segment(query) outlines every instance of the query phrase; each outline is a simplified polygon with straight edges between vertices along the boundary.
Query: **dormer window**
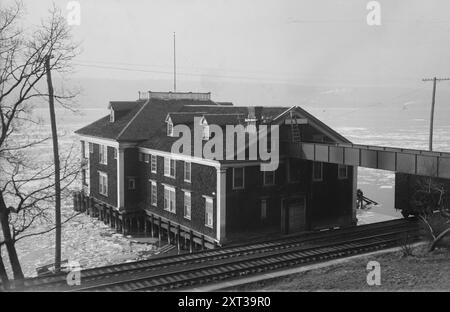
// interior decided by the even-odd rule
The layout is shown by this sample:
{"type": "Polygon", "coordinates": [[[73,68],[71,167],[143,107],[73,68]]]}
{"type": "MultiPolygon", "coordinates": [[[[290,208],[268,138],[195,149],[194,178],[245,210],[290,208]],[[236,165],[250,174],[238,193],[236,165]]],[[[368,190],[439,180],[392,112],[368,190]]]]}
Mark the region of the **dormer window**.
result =
{"type": "Polygon", "coordinates": [[[173,137],[174,133],[173,132],[173,122],[171,116],[170,118],[170,114],[168,114],[165,120],[165,121],[167,125],[167,136],[169,136],[173,137]]]}
{"type": "Polygon", "coordinates": [[[112,124],[115,120],[115,113],[113,109],[111,107],[110,112],[110,122],[112,122],[112,124]]]}
{"type": "Polygon", "coordinates": [[[210,136],[210,132],[209,125],[205,124],[204,126],[203,124],[203,130],[202,139],[205,140],[209,140],[210,136]]]}
{"type": "Polygon", "coordinates": [[[210,138],[210,129],[208,124],[205,118],[204,117],[200,120],[200,124],[202,127],[202,139],[205,140],[209,140],[210,138]]]}
{"type": "Polygon", "coordinates": [[[173,123],[169,120],[167,123],[167,135],[169,136],[173,136],[173,123]]]}

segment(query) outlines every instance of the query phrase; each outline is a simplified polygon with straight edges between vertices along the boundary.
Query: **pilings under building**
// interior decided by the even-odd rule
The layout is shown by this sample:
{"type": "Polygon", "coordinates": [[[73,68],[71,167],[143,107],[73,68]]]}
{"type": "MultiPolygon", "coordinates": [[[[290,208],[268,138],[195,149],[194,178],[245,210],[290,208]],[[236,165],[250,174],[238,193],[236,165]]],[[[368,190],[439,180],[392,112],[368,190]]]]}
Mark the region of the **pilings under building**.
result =
{"type": "Polygon", "coordinates": [[[219,247],[215,241],[210,241],[210,239],[202,234],[162,217],[142,210],[132,211],[120,211],[117,208],[97,200],[92,197],[86,195],[82,192],[73,192],[73,206],[75,211],[80,212],[84,212],[88,215],[101,221],[108,225],[117,232],[124,235],[139,236],[157,238],[161,243],[166,242],[175,245],[180,253],[182,251],[191,252],[215,248],[219,247]]]}

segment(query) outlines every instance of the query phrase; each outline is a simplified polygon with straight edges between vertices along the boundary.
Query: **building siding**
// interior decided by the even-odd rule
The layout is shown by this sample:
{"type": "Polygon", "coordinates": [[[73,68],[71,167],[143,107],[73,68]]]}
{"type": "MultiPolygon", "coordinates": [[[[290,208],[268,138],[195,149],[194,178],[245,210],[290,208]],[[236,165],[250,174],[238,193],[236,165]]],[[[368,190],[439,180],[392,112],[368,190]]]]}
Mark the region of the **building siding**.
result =
{"type": "Polygon", "coordinates": [[[312,181],[312,170],[313,162],[308,161],[308,170],[307,175],[310,179],[312,185],[309,194],[309,213],[310,227],[327,227],[335,225],[347,225],[351,224],[353,205],[353,167],[349,166],[348,169],[347,179],[338,179],[338,164],[323,163],[323,181],[312,181]]]}
{"type": "Polygon", "coordinates": [[[140,174],[139,188],[141,192],[139,196],[139,206],[151,213],[156,214],[211,237],[216,238],[216,183],[217,173],[214,167],[193,163],[191,163],[191,182],[184,182],[184,161],[176,160],[176,173],[174,178],[164,176],[164,157],[157,155],[157,173],[151,173],[151,161],[148,163],[138,161],[139,174],[140,174]],[[176,191],[176,213],[174,213],[164,210],[164,184],[175,187],[176,191]],[[213,227],[211,228],[205,225],[205,200],[203,196],[207,196],[213,198],[213,227]],[[191,191],[191,221],[184,217],[184,190],[191,191]],[[150,193],[151,187],[149,180],[157,181],[157,207],[152,206],[150,193]]]}
{"type": "MultiPolygon", "coordinates": [[[[323,163],[323,181],[313,181],[312,174],[313,162],[304,160],[284,158],[286,146],[291,143],[291,126],[282,126],[280,130],[280,155],[281,161],[275,173],[275,185],[264,185],[264,173],[260,169],[260,165],[245,165],[244,189],[233,189],[233,168],[229,167],[226,170],[225,218],[227,235],[231,232],[257,231],[272,228],[284,232],[288,223],[286,211],[298,211],[286,207],[303,197],[306,204],[304,214],[304,229],[341,225],[350,225],[352,221],[353,205],[353,167],[348,167],[347,179],[338,179],[338,165],[323,163]],[[266,218],[261,218],[261,200],[266,200],[266,218]]],[[[148,162],[139,161],[140,148],[133,145],[125,145],[124,154],[124,174],[123,178],[124,192],[124,213],[154,214],[213,238],[217,238],[217,171],[215,167],[191,162],[191,182],[184,181],[184,161],[175,160],[176,173],[174,178],[164,176],[164,157],[157,155],[157,173],[151,172],[151,156],[148,162]],[[176,211],[172,212],[164,210],[164,184],[175,188],[176,211]],[[213,201],[213,227],[205,226],[205,196],[211,197],[213,201]],[[184,218],[184,189],[191,192],[191,220],[184,218]],[[157,206],[151,206],[151,180],[157,182],[157,206]],[[135,189],[129,189],[129,179],[135,179],[135,189]]],[[[99,145],[93,143],[93,153],[89,153],[90,171],[90,192],[93,197],[112,206],[117,206],[117,161],[114,157],[114,147],[108,147],[108,164],[104,165],[99,163],[99,145]],[[99,170],[108,174],[108,196],[100,195],[99,190],[99,170]]],[[[300,125],[302,139],[306,141],[317,140],[318,130],[308,125],[300,125]]],[[[330,141],[329,137],[324,136],[319,140],[330,141]]],[[[238,166],[235,162],[227,165],[238,166]]]]}
{"type": "MultiPolygon", "coordinates": [[[[117,206],[117,161],[114,157],[114,148],[109,146],[107,148],[107,165],[101,164],[99,160],[99,144],[93,143],[93,153],[89,153],[90,173],[90,195],[99,200],[113,206],[117,206]],[[99,193],[99,171],[105,172],[108,176],[108,196],[105,196],[99,193]]],[[[88,148],[87,143],[85,148],[88,148]]]]}

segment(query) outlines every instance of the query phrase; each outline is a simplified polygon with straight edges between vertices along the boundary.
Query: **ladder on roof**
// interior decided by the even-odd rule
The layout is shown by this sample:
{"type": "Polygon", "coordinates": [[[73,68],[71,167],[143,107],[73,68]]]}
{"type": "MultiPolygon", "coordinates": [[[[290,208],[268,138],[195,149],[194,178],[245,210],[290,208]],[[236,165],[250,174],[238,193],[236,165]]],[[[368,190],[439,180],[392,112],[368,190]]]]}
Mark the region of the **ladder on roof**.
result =
{"type": "Polygon", "coordinates": [[[300,142],[301,140],[301,134],[299,126],[296,117],[294,117],[292,111],[290,112],[291,126],[291,136],[292,142],[300,142]]]}

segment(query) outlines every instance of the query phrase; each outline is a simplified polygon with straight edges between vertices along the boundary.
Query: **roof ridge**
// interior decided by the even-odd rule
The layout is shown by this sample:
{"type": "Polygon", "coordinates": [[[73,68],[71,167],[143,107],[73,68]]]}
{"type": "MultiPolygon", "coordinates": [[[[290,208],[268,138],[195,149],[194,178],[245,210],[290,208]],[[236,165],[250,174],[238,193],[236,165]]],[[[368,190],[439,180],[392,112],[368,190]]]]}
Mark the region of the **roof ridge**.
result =
{"type": "Polygon", "coordinates": [[[234,115],[245,115],[245,113],[204,113],[204,115],[231,115],[229,116],[234,115]]]}
{"type": "Polygon", "coordinates": [[[119,133],[116,137],[116,140],[119,140],[120,136],[122,136],[122,135],[131,124],[142,111],[148,104],[150,101],[150,99],[148,99],[136,113],[130,120],[126,125],[119,133]]]}
{"type": "Polygon", "coordinates": [[[203,113],[201,114],[207,113],[203,111],[189,112],[176,111],[174,112],[168,112],[168,114],[194,114],[203,113]]]}

